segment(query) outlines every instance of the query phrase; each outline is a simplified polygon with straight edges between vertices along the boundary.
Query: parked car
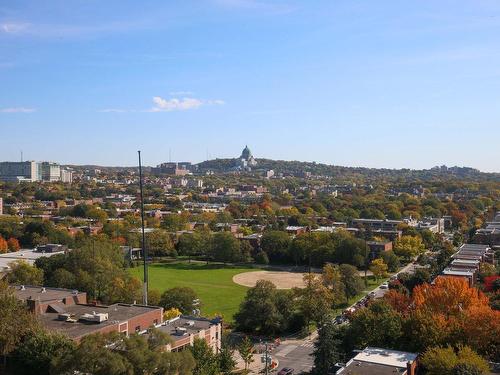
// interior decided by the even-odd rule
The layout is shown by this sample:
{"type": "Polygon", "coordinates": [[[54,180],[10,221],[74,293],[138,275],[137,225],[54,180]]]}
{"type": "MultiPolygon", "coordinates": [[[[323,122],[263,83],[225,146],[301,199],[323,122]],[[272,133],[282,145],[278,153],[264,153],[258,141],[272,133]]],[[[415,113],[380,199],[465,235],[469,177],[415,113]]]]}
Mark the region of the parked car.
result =
{"type": "Polygon", "coordinates": [[[294,369],[292,368],[286,367],[282,369],[278,372],[278,375],[292,375],[294,373],[294,369]]]}

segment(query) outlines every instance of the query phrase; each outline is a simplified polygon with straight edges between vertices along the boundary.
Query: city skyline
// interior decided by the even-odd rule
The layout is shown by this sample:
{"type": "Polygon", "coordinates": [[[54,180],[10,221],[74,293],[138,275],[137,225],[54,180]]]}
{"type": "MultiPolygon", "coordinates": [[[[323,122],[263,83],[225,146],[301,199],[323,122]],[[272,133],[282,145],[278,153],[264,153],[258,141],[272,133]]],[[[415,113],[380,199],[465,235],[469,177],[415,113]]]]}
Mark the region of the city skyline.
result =
{"type": "Polygon", "coordinates": [[[58,1],[39,2],[29,1],[0,6],[0,81],[0,160],[20,160],[20,150],[24,150],[24,160],[48,160],[66,164],[135,166],[137,149],[144,151],[144,165],[155,165],[171,159],[198,162],[208,159],[236,157],[247,143],[257,158],[310,161],[335,165],[386,168],[428,169],[437,165],[466,166],[489,172],[499,172],[500,152],[496,144],[500,136],[499,78],[500,48],[500,5],[492,0],[419,3],[321,1],[310,4],[297,1],[209,0],[164,3],[157,1],[147,3],[75,1],[70,8],[58,1]]]}

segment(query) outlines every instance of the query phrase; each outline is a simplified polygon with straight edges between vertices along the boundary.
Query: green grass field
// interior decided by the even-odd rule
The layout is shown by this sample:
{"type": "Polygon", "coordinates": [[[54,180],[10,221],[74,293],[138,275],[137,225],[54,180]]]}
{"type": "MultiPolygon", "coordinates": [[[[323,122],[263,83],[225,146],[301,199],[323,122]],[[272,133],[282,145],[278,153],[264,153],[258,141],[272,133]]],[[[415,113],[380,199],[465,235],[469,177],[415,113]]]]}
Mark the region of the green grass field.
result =
{"type": "MultiPolygon", "coordinates": [[[[202,314],[209,317],[213,316],[217,313],[222,314],[226,321],[231,321],[245,295],[248,288],[235,284],[232,280],[233,276],[240,273],[250,271],[256,271],[252,268],[225,266],[218,264],[190,263],[158,263],[149,265],[149,288],[158,290],[162,292],[170,288],[178,286],[185,286],[190,287],[195,290],[202,303],[202,314]]],[[[143,267],[130,268],[131,273],[142,280],[143,276],[143,267]]]]}

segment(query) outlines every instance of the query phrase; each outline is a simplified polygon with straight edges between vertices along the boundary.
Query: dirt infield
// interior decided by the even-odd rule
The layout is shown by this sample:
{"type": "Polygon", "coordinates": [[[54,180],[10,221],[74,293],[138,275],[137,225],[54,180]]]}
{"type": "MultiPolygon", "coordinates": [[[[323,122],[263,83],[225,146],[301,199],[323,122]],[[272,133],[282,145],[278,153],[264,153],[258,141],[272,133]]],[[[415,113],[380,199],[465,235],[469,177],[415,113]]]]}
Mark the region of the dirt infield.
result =
{"type": "Polygon", "coordinates": [[[278,289],[290,289],[294,287],[298,287],[300,288],[304,287],[303,277],[303,273],[282,272],[266,271],[253,271],[251,272],[246,272],[235,275],[232,280],[237,284],[249,287],[254,287],[258,280],[265,280],[270,281],[275,284],[278,289]]]}

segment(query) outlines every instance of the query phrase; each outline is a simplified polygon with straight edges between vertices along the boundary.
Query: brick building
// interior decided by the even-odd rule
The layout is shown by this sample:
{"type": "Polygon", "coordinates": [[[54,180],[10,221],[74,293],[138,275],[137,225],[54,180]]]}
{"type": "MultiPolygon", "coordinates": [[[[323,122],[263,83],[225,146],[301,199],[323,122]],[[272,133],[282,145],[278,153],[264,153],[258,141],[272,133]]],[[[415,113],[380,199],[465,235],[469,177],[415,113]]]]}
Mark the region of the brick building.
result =
{"type": "Polygon", "coordinates": [[[28,307],[38,318],[43,325],[50,331],[57,331],[76,341],[89,334],[98,333],[120,332],[127,335],[146,331],[150,327],[161,324],[163,320],[163,309],[159,307],[119,303],[107,306],[92,304],[87,304],[87,294],[74,290],[33,286],[14,286],[14,293],[18,298],[26,303],[28,307]]]}

